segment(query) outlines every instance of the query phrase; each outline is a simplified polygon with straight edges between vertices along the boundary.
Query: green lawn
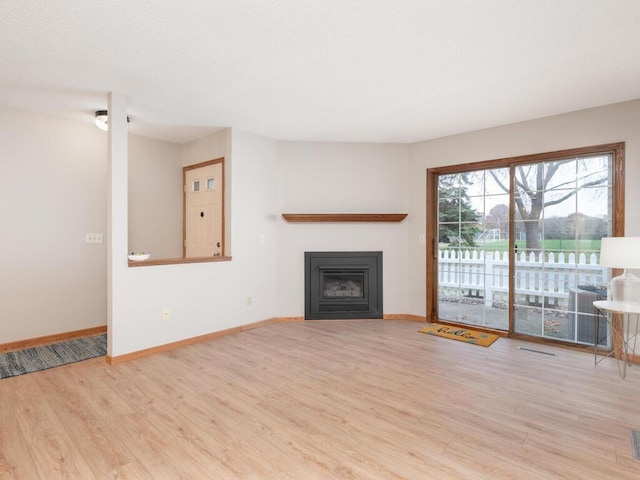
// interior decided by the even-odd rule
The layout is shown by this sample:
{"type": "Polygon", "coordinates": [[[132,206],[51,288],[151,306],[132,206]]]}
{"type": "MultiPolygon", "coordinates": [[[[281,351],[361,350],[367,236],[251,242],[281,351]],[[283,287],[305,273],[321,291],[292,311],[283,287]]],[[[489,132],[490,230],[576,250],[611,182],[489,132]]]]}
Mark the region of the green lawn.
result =
{"type": "MultiPolygon", "coordinates": [[[[568,253],[572,252],[587,253],[599,253],[600,249],[601,240],[582,240],[560,239],[554,239],[552,240],[543,240],[539,246],[548,253],[553,252],[559,253],[562,252],[568,253]]],[[[508,240],[498,241],[498,242],[479,243],[472,249],[479,250],[483,250],[488,252],[503,251],[508,251],[508,240]]],[[[525,241],[520,241],[515,243],[518,247],[518,253],[526,250],[525,241]]],[[[445,244],[440,244],[440,249],[446,249],[449,247],[445,244]]]]}

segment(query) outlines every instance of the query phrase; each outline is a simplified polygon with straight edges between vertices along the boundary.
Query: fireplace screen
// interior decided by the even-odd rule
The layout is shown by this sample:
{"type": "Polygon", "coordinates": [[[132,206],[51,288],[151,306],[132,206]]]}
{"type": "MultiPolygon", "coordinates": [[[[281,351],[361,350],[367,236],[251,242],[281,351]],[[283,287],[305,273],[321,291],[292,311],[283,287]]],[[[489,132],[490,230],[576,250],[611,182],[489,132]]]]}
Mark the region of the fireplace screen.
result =
{"type": "Polygon", "coordinates": [[[341,272],[329,273],[324,271],[323,278],[324,291],[322,296],[325,298],[364,298],[364,273],[353,273],[355,274],[341,272]]]}
{"type": "Polygon", "coordinates": [[[313,320],[326,319],[347,319],[382,318],[382,252],[305,252],[305,319],[313,320]]]}

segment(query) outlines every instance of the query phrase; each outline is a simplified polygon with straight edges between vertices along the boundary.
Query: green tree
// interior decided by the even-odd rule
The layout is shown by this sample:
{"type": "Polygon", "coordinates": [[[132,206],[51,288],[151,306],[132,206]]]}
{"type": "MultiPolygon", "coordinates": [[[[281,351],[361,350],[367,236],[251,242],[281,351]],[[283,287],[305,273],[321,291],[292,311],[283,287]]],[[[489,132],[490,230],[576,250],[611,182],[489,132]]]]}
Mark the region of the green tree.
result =
{"type": "Polygon", "coordinates": [[[483,223],[484,228],[488,230],[491,229],[499,229],[502,238],[507,238],[509,230],[509,209],[508,205],[503,204],[499,204],[491,208],[483,223]]]}
{"type": "Polygon", "coordinates": [[[553,217],[544,219],[544,225],[545,239],[574,239],[575,237],[573,232],[571,223],[567,217],[553,217]]]}
{"type": "MultiPolygon", "coordinates": [[[[439,190],[439,215],[438,219],[439,225],[438,237],[440,243],[445,243],[454,246],[467,246],[472,247],[476,245],[475,238],[480,230],[478,223],[480,215],[472,206],[469,201],[466,186],[447,185],[446,181],[441,180],[439,190]]],[[[463,180],[464,184],[464,176],[457,176],[463,180]]]]}

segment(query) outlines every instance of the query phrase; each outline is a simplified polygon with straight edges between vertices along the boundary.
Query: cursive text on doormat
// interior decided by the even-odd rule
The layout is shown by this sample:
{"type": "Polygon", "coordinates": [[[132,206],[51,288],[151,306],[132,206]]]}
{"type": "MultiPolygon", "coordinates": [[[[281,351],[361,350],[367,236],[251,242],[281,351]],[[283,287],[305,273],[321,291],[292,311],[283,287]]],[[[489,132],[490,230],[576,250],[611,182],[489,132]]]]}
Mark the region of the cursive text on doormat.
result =
{"type": "Polygon", "coordinates": [[[464,342],[487,347],[497,340],[500,336],[493,334],[463,328],[437,324],[428,324],[418,331],[422,333],[439,336],[464,342]]]}

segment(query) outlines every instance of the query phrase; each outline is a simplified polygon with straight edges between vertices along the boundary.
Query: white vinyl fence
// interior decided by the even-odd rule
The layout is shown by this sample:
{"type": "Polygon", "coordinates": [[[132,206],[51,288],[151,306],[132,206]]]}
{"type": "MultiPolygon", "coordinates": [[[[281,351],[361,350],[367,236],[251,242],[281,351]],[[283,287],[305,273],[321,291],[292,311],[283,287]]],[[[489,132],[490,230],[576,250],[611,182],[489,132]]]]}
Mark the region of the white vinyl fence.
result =
{"type": "MultiPolygon", "coordinates": [[[[540,304],[567,305],[570,288],[574,288],[578,285],[602,285],[608,282],[608,270],[600,266],[596,254],[555,253],[539,254],[521,252],[516,254],[515,291],[516,295],[526,295],[526,303],[540,304]]],[[[491,307],[494,302],[508,302],[508,252],[501,252],[438,250],[438,282],[440,295],[463,296],[483,298],[486,306],[491,307]]]]}

